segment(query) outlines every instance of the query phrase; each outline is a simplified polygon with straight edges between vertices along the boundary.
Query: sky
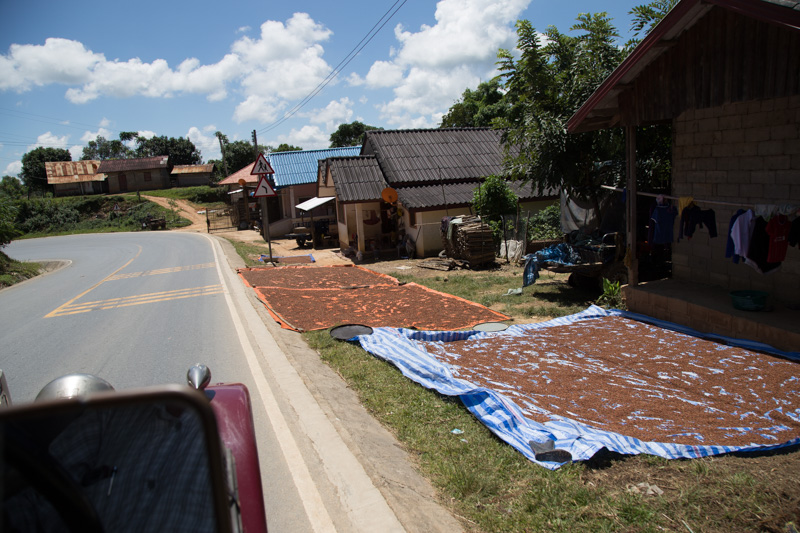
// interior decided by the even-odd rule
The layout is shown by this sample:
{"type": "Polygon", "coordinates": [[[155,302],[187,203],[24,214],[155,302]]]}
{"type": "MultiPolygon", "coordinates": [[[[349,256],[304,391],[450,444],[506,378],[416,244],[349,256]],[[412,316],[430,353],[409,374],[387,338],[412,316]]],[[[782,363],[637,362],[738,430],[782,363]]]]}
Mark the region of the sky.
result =
{"type": "Polygon", "coordinates": [[[117,140],[121,131],[135,131],[144,136],[188,137],[200,151],[204,161],[221,158],[215,131],[222,131],[230,140],[250,140],[255,129],[259,144],[276,147],[284,142],[308,150],[328,147],[330,134],[341,124],[356,121],[386,129],[435,128],[464,91],[496,76],[497,50],[515,48],[515,21],[527,18],[538,32],[552,25],[566,34],[580,13],[607,11],[620,35],[620,46],[631,37],[631,9],[646,0],[361,0],[227,1],[141,0],[133,4],[107,1],[0,0],[0,172],[14,177],[20,172],[22,155],[39,146],[69,149],[73,160],[80,160],[85,143],[99,136],[117,140]]]}

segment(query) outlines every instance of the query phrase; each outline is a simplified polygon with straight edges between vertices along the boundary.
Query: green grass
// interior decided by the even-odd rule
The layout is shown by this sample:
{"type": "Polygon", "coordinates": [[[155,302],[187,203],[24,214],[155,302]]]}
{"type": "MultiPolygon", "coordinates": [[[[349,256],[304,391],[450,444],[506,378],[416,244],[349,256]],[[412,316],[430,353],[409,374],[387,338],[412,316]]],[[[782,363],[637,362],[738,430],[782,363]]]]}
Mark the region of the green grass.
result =
{"type": "Polygon", "coordinates": [[[37,263],[20,262],[10,258],[4,253],[0,251],[0,287],[5,287],[10,286],[30,278],[34,277],[39,274],[42,266],[37,263]]]}
{"type": "MultiPolygon", "coordinates": [[[[419,469],[438,490],[442,503],[463,520],[466,530],[478,532],[574,532],[654,532],[658,531],[740,533],[755,531],[788,531],[786,523],[800,521],[797,496],[800,492],[800,461],[797,452],[751,457],[722,456],[695,460],[673,461],[653,456],[623,456],[600,452],[590,461],[567,465],[553,472],[536,465],[496,437],[456,399],[440,395],[405,378],[396,367],[367,353],[359,345],[332,339],[327,331],[303,332],[303,337],[358,395],[365,408],[391,432],[416,461],[419,469]],[[664,490],[662,495],[648,495],[634,490],[643,481],[664,490]]],[[[514,318],[564,316],[584,309],[602,294],[598,291],[584,291],[568,286],[565,275],[544,274],[533,286],[525,287],[523,296],[502,297],[508,289],[521,286],[521,275],[507,269],[483,272],[445,272],[426,278],[401,273],[396,278],[504,309],[514,318]]],[[[241,246],[239,251],[257,254],[264,250],[257,246],[241,246]]]]}
{"type": "Polygon", "coordinates": [[[264,264],[251,258],[254,255],[260,256],[261,254],[265,254],[265,245],[254,245],[231,239],[227,239],[234,247],[240,257],[242,257],[245,262],[246,266],[252,267],[253,266],[264,266],[264,264]]]}
{"type": "Polygon", "coordinates": [[[186,200],[201,206],[216,206],[224,203],[227,191],[220,187],[202,186],[197,186],[193,187],[180,187],[168,189],[145,191],[140,192],[143,195],[174,199],[179,199],[186,200]]]}

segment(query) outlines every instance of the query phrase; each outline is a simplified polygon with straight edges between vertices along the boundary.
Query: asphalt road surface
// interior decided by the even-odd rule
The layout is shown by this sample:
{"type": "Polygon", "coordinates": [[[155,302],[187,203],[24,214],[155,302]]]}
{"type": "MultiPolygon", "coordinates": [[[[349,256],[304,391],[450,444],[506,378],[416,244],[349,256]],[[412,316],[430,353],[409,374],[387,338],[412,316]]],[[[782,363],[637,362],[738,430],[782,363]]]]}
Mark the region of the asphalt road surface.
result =
{"type": "Polygon", "coordinates": [[[213,382],[242,382],[249,388],[252,398],[268,526],[271,532],[340,531],[459,531],[459,523],[435,503],[432,489],[416,472],[393,438],[363,411],[356,398],[301,340],[274,326],[233,270],[238,258],[223,241],[198,233],[140,232],[56,237],[11,242],[3,251],[15,260],[62,261],[61,268],[0,292],[0,363],[15,403],[32,401],[42,386],[55,377],[80,371],[97,375],[112,383],[118,390],[167,383],[185,383],[186,370],[195,362],[210,366],[213,382]]]}

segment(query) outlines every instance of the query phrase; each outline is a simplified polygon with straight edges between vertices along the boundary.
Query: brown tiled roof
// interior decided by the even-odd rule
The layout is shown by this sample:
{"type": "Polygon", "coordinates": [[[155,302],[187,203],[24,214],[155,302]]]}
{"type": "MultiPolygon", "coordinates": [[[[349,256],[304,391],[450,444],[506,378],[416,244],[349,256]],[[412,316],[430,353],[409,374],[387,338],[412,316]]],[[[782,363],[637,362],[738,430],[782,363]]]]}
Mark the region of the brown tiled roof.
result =
{"type": "Polygon", "coordinates": [[[503,150],[500,131],[487,128],[453,128],[447,129],[413,130],[372,130],[367,132],[361,155],[375,155],[386,180],[392,187],[422,183],[464,181],[474,181],[490,175],[503,173],[503,150]]]}
{"type": "Polygon", "coordinates": [[[218,183],[218,185],[238,185],[239,179],[244,179],[247,184],[255,185],[258,183],[259,175],[253,175],[251,173],[255,164],[255,161],[225,178],[218,183]]]}
{"type": "Polygon", "coordinates": [[[381,193],[388,185],[384,179],[375,157],[371,156],[358,156],[354,157],[334,157],[327,160],[333,179],[337,197],[340,202],[352,202],[377,201],[381,199],[381,193]]]}
{"type": "Polygon", "coordinates": [[[81,160],[83,161],[57,162],[46,162],[45,167],[48,185],[95,181],[101,181],[105,180],[107,176],[105,174],[97,172],[100,162],[96,160],[81,160]]]}
{"type": "Polygon", "coordinates": [[[139,170],[148,170],[168,167],[168,156],[154,156],[154,157],[130,159],[105,160],[101,162],[98,171],[103,173],[118,172],[123,172],[139,170]]]}
{"type": "Polygon", "coordinates": [[[212,173],[214,170],[214,164],[207,164],[203,165],[175,165],[172,170],[170,174],[189,174],[212,173]]]}

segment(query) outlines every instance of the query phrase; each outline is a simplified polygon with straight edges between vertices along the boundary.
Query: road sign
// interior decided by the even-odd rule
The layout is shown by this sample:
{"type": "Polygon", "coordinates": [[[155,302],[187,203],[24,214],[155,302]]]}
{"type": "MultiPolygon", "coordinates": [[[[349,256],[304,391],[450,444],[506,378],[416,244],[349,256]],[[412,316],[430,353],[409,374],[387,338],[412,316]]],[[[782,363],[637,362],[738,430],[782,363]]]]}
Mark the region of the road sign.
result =
{"type": "Polygon", "coordinates": [[[263,154],[264,153],[259,153],[258,157],[250,174],[255,175],[274,174],[275,172],[263,154]]]}
{"type": "Polygon", "coordinates": [[[261,174],[258,184],[253,195],[254,198],[263,198],[267,197],[278,196],[274,190],[270,185],[267,179],[265,174],[261,174]]]}

